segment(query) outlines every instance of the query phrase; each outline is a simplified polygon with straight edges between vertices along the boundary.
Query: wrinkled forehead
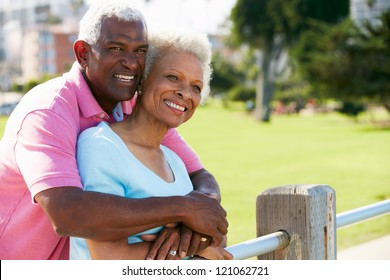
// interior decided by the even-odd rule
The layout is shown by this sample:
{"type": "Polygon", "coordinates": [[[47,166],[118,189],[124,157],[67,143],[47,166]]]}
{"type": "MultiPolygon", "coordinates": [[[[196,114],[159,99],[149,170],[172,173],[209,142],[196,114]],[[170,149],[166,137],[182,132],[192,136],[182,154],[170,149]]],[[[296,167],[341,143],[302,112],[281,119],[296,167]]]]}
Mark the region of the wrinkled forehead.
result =
{"type": "Polygon", "coordinates": [[[197,77],[198,80],[203,81],[203,69],[202,64],[200,60],[196,55],[192,53],[187,51],[173,50],[172,49],[167,51],[162,55],[156,58],[152,66],[152,71],[156,71],[171,70],[181,72],[184,74],[189,75],[193,78],[197,77]]]}

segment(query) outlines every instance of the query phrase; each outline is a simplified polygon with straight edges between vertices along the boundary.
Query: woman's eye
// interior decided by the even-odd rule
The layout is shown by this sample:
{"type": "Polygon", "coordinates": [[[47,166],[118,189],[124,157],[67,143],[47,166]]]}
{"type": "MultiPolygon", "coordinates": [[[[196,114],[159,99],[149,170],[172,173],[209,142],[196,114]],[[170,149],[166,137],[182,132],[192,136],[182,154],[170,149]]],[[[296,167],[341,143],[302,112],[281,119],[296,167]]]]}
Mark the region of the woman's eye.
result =
{"type": "Polygon", "coordinates": [[[201,87],[200,87],[196,85],[192,87],[194,88],[194,90],[198,93],[200,93],[202,91],[201,87]]]}

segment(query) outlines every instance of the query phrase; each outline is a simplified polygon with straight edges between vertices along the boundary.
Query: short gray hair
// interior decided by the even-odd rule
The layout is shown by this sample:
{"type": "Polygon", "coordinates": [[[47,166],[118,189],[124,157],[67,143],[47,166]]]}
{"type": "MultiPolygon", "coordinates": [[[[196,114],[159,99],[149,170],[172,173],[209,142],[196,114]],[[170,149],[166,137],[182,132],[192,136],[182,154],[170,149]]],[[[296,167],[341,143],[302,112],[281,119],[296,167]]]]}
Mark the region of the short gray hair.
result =
{"type": "Polygon", "coordinates": [[[200,60],[203,72],[203,86],[201,94],[202,96],[202,101],[209,95],[210,89],[210,83],[212,72],[211,62],[212,56],[212,49],[211,44],[207,35],[203,33],[191,32],[179,32],[167,31],[155,31],[149,33],[149,47],[146,58],[144,77],[145,80],[150,73],[154,63],[157,60],[169,52],[187,52],[193,54],[200,60]]]}
{"type": "Polygon", "coordinates": [[[99,38],[101,30],[101,26],[103,19],[108,18],[116,17],[120,20],[132,22],[138,21],[142,21],[146,25],[145,21],[144,16],[129,3],[131,1],[119,0],[108,0],[103,2],[97,2],[93,3],[80,21],[79,26],[79,30],[78,39],[86,42],[91,45],[97,44],[96,43],[99,38]]]}

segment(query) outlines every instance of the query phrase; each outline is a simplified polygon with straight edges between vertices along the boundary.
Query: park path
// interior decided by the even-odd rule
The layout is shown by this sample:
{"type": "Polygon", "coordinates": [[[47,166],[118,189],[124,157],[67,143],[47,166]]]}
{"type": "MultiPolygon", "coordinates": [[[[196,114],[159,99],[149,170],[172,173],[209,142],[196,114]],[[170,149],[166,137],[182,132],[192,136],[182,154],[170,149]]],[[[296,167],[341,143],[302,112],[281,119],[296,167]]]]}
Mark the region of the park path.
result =
{"type": "Polygon", "coordinates": [[[390,260],[390,235],[388,235],[380,238],[376,239],[342,250],[337,253],[337,259],[340,260],[390,260]]]}

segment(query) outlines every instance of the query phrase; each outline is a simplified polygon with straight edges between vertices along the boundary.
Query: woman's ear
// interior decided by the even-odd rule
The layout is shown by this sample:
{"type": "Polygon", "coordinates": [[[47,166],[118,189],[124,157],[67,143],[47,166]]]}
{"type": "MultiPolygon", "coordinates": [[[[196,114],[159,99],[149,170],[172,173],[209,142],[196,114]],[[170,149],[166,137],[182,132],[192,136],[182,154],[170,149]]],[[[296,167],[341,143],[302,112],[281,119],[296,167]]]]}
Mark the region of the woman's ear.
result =
{"type": "Polygon", "coordinates": [[[91,49],[89,44],[84,41],[80,40],[78,40],[74,43],[73,48],[77,60],[84,70],[86,66],[87,66],[89,53],[91,49]]]}

